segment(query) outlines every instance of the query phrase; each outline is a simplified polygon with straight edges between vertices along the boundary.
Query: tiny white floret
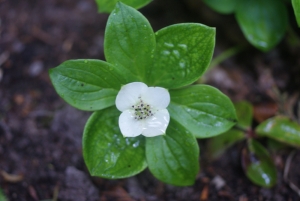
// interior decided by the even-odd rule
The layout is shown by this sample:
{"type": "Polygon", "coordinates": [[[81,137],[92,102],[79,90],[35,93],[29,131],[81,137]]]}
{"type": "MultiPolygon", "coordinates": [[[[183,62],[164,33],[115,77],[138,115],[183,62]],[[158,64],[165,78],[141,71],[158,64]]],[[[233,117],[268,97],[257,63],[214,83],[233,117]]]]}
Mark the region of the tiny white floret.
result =
{"type": "Polygon", "coordinates": [[[119,126],[122,133],[124,137],[135,137],[141,134],[147,137],[152,137],[165,134],[168,125],[170,120],[170,116],[168,110],[166,109],[170,102],[170,96],[168,90],[164,88],[158,87],[149,87],[145,84],[141,82],[134,82],[123,86],[119,92],[116,98],[116,108],[122,112],[119,118],[119,126]]]}

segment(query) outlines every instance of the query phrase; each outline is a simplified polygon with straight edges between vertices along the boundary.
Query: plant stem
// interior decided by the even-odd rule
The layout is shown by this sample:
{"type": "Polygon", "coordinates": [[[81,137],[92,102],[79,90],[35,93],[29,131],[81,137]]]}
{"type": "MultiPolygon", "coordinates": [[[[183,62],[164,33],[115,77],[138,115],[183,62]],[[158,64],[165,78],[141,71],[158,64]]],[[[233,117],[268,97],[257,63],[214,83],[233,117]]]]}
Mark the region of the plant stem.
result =
{"type": "Polygon", "coordinates": [[[232,47],[224,51],[219,55],[217,56],[213,59],[212,60],[210,64],[209,69],[210,69],[221,63],[226,60],[230,57],[235,55],[239,53],[246,48],[244,47],[246,46],[237,45],[239,46],[232,47]]]}

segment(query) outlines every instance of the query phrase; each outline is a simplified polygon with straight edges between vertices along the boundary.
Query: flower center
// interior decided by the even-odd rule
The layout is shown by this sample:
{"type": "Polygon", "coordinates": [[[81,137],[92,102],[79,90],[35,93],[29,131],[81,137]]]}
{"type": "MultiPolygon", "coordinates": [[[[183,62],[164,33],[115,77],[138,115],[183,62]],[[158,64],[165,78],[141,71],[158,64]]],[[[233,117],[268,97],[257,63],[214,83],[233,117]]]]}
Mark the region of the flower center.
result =
{"type": "Polygon", "coordinates": [[[138,104],[132,105],[132,109],[134,110],[134,117],[136,120],[140,120],[145,119],[154,115],[154,113],[151,106],[148,104],[142,101],[141,97],[139,97],[139,101],[136,103],[138,104]]]}

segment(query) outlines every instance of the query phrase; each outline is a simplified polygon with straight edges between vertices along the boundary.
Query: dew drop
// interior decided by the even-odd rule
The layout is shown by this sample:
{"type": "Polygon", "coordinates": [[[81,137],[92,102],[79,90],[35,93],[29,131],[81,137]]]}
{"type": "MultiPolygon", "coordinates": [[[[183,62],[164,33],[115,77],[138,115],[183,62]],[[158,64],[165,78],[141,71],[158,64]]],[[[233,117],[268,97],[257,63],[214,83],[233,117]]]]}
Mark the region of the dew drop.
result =
{"type": "Polygon", "coordinates": [[[185,44],[178,44],[178,47],[182,48],[183,50],[187,50],[187,45],[185,44]]]}
{"type": "Polygon", "coordinates": [[[180,54],[178,50],[173,50],[172,52],[174,56],[178,59],[180,58],[180,54]]]}
{"type": "Polygon", "coordinates": [[[185,63],[186,62],[182,61],[180,63],[179,61],[179,65],[181,68],[185,68],[185,63]]]}
{"type": "Polygon", "coordinates": [[[258,41],[258,45],[262,46],[263,47],[267,47],[267,43],[263,41],[258,41]]]}
{"type": "Polygon", "coordinates": [[[136,141],[138,142],[136,142],[132,145],[135,149],[136,148],[139,146],[140,141],[136,141]]]}
{"type": "Polygon", "coordinates": [[[174,44],[165,42],[164,45],[167,47],[173,48],[174,46],[174,44]]]}
{"type": "Polygon", "coordinates": [[[163,53],[161,54],[166,55],[170,55],[170,51],[166,50],[165,50],[161,52],[163,53]]]}

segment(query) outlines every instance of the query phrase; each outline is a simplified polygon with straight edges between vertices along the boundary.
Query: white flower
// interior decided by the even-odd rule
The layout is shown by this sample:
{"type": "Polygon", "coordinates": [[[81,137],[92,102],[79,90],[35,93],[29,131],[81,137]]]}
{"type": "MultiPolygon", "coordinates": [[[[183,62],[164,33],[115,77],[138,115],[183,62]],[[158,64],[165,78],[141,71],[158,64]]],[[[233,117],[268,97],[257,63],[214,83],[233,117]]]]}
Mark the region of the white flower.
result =
{"type": "Polygon", "coordinates": [[[149,87],[145,84],[140,82],[134,82],[123,86],[119,92],[116,98],[116,108],[122,112],[119,118],[119,126],[122,133],[124,137],[135,137],[141,134],[147,137],[152,137],[165,134],[166,129],[169,123],[170,117],[168,110],[166,108],[170,102],[170,97],[169,93],[166,89],[159,87],[149,87]]]}

